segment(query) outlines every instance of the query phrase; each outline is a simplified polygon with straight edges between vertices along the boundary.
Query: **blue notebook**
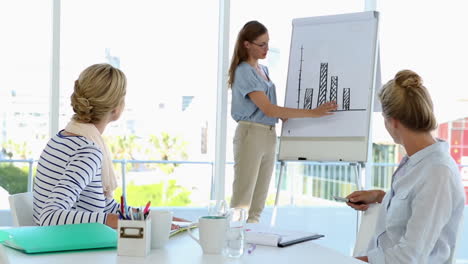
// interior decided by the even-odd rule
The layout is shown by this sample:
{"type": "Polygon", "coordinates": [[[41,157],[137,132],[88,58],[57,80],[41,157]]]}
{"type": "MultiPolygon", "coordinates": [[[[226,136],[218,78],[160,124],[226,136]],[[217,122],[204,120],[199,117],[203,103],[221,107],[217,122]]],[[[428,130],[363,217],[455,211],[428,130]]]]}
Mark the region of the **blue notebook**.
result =
{"type": "Polygon", "coordinates": [[[97,223],[87,223],[83,224],[76,224],[52,226],[36,226],[20,227],[0,230],[0,241],[3,245],[23,251],[27,253],[35,253],[61,251],[90,249],[103,248],[115,248],[117,245],[117,232],[113,229],[105,225],[97,223]]]}

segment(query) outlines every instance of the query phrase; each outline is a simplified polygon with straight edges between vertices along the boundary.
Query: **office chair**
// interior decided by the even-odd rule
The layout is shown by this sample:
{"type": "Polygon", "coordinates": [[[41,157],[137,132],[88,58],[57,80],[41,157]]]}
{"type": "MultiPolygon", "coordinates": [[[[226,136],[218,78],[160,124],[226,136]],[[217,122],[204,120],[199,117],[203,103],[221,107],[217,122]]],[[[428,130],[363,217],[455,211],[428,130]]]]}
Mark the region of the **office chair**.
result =
{"type": "Polygon", "coordinates": [[[33,196],[32,192],[28,192],[24,193],[20,193],[9,196],[9,202],[14,226],[34,226],[36,225],[33,219],[33,196]]]}

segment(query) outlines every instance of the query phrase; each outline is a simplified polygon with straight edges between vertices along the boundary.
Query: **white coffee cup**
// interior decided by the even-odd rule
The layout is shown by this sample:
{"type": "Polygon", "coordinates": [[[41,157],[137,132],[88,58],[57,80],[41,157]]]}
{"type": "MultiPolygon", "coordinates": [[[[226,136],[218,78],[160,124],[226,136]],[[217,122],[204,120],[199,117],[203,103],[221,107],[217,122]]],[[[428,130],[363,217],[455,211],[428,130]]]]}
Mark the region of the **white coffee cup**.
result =
{"type": "Polygon", "coordinates": [[[229,222],[227,217],[219,216],[204,216],[199,218],[198,226],[199,232],[199,240],[192,234],[191,229],[188,229],[189,235],[201,246],[204,253],[207,254],[222,254],[225,244],[227,227],[229,222]]]}
{"type": "Polygon", "coordinates": [[[169,238],[171,228],[172,220],[173,215],[171,211],[159,210],[150,210],[151,226],[151,248],[156,249],[154,248],[159,248],[163,247],[167,242],[169,238]]]}

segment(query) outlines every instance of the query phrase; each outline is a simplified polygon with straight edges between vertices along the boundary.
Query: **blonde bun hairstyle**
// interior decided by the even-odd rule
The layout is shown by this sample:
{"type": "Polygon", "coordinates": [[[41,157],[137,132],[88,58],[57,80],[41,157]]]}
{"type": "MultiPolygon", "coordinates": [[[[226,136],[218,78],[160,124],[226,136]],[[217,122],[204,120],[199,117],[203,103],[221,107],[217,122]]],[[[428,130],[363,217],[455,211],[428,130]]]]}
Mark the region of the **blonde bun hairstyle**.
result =
{"type": "Polygon", "coordinates": [[[124,103],[124,98],[126,94],[126,78],[123,72],[109,64],[94,64],[85,69],[79,76],[78,80],[75,81],[74,90],[73,94],[71,96],[71,105],[75,114],[73,115],[73,119],[79,122],[86,123],[96,123],[102,120],[103,117],[124,103]]]}
{"type": "Polygon", "coordinates": [[[410,70],[402,70],[397,73],[394,78],[385,84],[379,94],[379,98],[382,104],[382,110],[385,117],[390,117],[398,120],[406,127],[414,131],[429,132],[433,130],[438,126],[433,111],[433,104],[427,89],[423,85],[422,78],[416,73],[410,70]]]}

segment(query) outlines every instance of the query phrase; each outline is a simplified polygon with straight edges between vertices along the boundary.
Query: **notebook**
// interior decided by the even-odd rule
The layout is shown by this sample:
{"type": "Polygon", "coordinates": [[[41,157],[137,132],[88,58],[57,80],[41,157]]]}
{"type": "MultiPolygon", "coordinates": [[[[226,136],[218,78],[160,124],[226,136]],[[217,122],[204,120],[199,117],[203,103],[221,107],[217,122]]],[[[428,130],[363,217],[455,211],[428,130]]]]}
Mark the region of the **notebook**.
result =
{"type": "Polygon", "coordinates": [[[323,235],[315,233],[297,231],[293,231],[283,230],[255,225],[247,225],[245,237],[246,242],[249,243],[268,246],[280,247],[284,247],[307,241],[317,239],[325,236],[323,235]]]}
{"type": "Polygon", "coordinates": [[[115,230],[105,225],[97,223],[85,223],[83,224],[76,224],[52,226],[36,226],[20,227],[0,230],[0,241],[3,245],[23,251],[26,253],[35,253],[61,251],[103,248],[115,248],[117,245],[117,234],[115,230]]]}

